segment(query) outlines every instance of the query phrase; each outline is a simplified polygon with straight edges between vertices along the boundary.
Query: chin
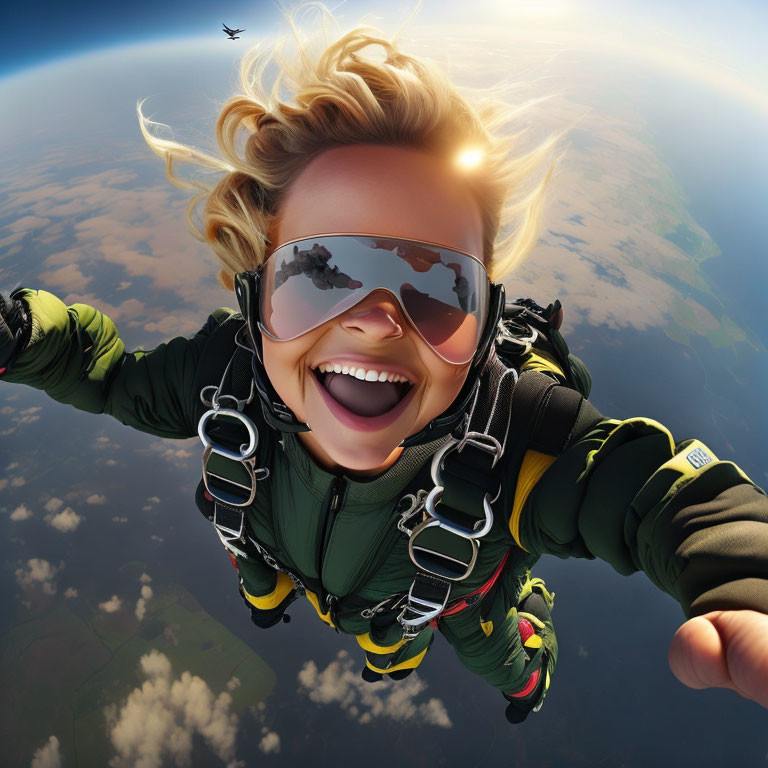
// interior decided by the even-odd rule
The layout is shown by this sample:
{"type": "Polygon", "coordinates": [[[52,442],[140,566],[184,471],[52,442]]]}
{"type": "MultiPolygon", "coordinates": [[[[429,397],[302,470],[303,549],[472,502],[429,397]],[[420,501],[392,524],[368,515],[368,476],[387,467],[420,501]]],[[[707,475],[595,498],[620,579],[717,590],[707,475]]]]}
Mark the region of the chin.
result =
{"type": "Polygon", "coordinates": [[[337,464],[349,470],[361,472],[375,472],[386,463],[400,443],[389,446],[380,445],[364,446],[359,443],[355,444],[348,443],[343,446],[327,445],[326,450],[329,457],[337,464]]]}

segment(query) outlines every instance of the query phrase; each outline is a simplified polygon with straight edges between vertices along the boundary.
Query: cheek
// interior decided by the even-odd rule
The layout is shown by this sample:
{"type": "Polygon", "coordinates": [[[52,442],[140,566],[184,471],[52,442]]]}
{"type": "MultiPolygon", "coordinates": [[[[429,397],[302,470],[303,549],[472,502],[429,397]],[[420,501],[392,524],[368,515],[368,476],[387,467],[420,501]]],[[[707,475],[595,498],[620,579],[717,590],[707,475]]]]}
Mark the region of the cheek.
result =
{"type": "Polygon", "coordinates": [[[289,407],[296,405],[295,400],[300,391],[302,359],[305,351],[304,346],[294,342],[276,342],[262,338],[263,360],[267,375],[273,387],[289,407]]]}

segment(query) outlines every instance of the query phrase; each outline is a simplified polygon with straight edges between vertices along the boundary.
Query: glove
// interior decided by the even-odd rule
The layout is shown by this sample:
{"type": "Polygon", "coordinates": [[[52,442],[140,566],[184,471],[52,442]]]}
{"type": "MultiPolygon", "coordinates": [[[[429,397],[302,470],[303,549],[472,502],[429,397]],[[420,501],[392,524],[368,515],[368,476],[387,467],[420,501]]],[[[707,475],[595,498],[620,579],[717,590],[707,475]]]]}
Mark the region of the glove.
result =
{"type": "Polygon", "coordinates": [[[14,299],[5,299],[0,293],[0,374],[23,349],[27,342],[31,331],[31,319],[23,301],[14,299]]]}

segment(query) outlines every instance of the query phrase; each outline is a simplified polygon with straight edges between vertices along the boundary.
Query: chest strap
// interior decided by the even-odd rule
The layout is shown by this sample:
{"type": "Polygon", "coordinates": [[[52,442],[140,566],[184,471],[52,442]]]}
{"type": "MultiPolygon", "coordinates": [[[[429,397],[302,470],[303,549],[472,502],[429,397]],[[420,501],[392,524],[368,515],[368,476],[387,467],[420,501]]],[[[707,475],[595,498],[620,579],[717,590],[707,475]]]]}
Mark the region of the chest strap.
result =
{"type": "MultiPolygon", "coordinates": [[[[583,397],[576,391],[560,385],[548,375],[535,371],[516,372],[495,358],[481,384],[462,436],[451,441],[433,456],[431,475],[434,487],[425,498],[423,508],[427,516],[411,530],[401,522],[398,526],[409,534],[409,553],[418,570],[409,590],[406,602],[398,617],[405,639],[413,639],[429,624],[435,624],[441,616],[454,614],[468,607],[467,598],[481,599],[493,584],[488,582],[448,609],[453,582],[465,580],[473,571],[482,537],[490,531],[494,521],[492,504],[500,497],[503,474],[519,467],[526,450],[533,449],[555,456],[560,455],[568,445],[583,397]],[[502,463],[510,433],[514,432],[508,453],[502,463]]],[[[508,556],[508,552],[492,578],[496,580],[508,556]]],[[[410,513],[412,518],[421,510],[417,507],[410,513]]]]}

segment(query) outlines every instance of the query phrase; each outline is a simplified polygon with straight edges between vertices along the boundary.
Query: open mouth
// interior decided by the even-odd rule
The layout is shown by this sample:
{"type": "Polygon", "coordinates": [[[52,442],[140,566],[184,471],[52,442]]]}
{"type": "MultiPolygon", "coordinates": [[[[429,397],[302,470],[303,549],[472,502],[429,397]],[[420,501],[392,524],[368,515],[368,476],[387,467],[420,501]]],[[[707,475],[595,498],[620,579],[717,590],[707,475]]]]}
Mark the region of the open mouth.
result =
{"type": "Polygon", "coordinates": [[[337,403],[355,415],[368,418],[380,416],[395,408],[403,399],[414,385],[409,381],[371,381],[360,379],[353,375],[328,371],[322,372],[318,367],[311,371],[321,385],[337,403]]]}

